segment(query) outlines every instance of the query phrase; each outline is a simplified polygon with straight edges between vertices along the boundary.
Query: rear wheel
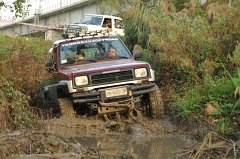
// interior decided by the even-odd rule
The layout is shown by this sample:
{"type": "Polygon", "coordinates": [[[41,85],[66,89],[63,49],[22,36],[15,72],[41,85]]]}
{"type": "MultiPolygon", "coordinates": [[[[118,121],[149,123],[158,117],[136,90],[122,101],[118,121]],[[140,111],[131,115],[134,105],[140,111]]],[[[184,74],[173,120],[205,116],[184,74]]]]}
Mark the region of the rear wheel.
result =
{"type": "Polygon", "coordinates": [[[75,112],[73,106],[73,104],[71,100],[67,98],[60,98],[59,97],[58,102],[60,109],[62,117],[75,117],[75,112]]]}

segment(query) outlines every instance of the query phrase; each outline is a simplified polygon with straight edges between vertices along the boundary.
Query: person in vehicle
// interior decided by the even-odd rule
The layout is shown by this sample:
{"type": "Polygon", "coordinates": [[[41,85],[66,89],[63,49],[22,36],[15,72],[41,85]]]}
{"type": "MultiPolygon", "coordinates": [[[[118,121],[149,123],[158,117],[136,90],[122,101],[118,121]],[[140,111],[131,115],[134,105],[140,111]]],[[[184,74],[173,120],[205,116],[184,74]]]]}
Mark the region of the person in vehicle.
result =
{"type": "Polygon", "coordinates": [[[107,23],[107,27],[110,29],[112,29],[112,25],[111,20],[108,20],[107,23]]]}
{"type": "Polygon", "coordinates": [[[112,58],[117,58],[118,56],[118,54],[116,48],[112,47],[108,50],[107,57],[112,58]]]}
{"type": "Polygon", "coordinates": [[[111,32],[112,30],[112,24],[111,19],[106,18],[104,21],[103,26],[108,28],[106,29],[111,32]]]}
{"type": "Polygon", "coordinates": [[[83,61],[85,56],[84,52],[81,51],[77,52],[77,53],[75,57],[75,62],[79,62],[83,61]]]}
{"type": "Polygon", "coordinates": [[[123,29],[123,26],[121,20],[117,19],[115,19],[115,28],[122,29],[123,29]]]}

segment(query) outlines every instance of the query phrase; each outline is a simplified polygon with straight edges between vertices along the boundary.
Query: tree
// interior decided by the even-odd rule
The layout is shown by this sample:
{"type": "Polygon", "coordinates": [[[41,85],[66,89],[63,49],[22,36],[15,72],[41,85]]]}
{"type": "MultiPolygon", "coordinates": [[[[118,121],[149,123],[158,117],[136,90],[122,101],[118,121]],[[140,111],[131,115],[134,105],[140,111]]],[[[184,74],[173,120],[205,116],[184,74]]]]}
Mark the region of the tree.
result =
{"type": "Polygon", "coordinates": [[[24,3],[27,1],[25,0],[16,0],[13,2],[9,3],[3,2],[5,1],[0,1],[0,9],[3,7],[10,9],[11,12],[15,12],[15,17],[21,17],[23,14],[24,9],[29,7],[30,5],[25,6],[24,3]]]}

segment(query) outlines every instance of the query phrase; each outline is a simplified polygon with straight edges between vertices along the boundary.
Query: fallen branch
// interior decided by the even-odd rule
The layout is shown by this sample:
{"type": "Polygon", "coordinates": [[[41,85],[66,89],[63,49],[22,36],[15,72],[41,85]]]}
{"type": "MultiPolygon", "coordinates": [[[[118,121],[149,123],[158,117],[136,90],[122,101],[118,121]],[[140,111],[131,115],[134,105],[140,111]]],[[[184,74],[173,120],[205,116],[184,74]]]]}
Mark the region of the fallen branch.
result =
{"type": "Polygon", "coordinates": [[[236,142],[232,141],[231,139],[227,139],[219,135],[214,132],[210,132],[205,136],[203,141],[199,147],[194,149],[194,148],[190,150],[188,148],[186,151],[182,151],[182,153],[178,155],[177,154],[177,158],[197,159],[214,158],[228,158],[230,157],[236,159],[240,156],[240,152],[239,147],[236,142]]]}

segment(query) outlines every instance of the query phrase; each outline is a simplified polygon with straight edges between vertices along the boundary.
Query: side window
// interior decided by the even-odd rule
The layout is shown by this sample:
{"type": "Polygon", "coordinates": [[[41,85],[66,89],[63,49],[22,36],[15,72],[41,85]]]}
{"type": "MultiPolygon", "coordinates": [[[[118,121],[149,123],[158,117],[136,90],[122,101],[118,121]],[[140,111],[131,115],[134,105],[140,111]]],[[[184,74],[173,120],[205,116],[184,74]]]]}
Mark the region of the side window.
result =
{"type": "Polygon", "coordinates": [[[105,27],[112,28],[112,22],[110,18],[105,18],[103,22],[102,28],[103,27],[105,27]]]}
{"type": "Polygon", "coordinates": [[[123,25],[122,20],[118,19],[114,19],[114,24],[115,28],[119,29],[123,29],[123,25]]]}

